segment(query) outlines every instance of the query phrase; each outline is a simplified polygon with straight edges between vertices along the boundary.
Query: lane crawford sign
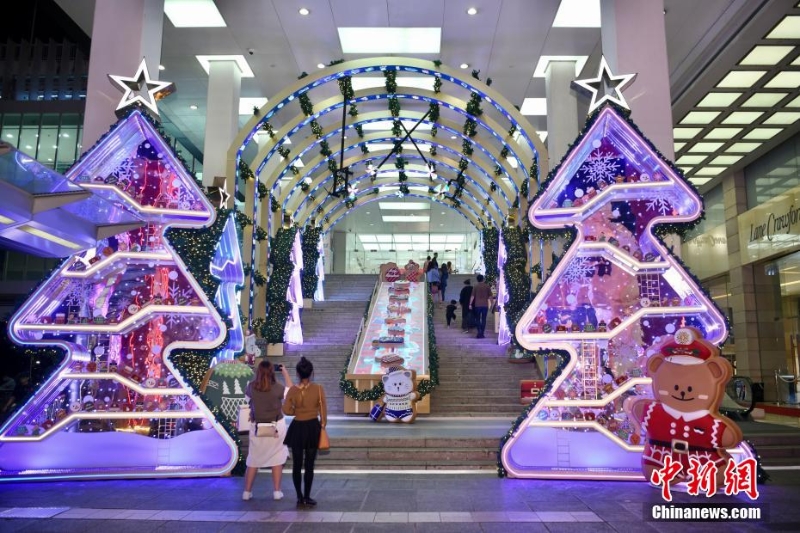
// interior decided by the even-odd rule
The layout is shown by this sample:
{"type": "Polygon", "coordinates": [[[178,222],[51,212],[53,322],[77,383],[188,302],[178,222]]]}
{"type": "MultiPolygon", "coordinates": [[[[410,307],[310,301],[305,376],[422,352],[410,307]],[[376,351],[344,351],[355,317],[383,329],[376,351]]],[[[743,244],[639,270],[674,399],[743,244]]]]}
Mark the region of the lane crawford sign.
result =
{"type": "Polygon", "coordinates": [[[740,247],[743,264],[749,263],[792,251],[800,248],[800,187],[795,187],[763,204],[741,214],[738,219],[740,247]]]}

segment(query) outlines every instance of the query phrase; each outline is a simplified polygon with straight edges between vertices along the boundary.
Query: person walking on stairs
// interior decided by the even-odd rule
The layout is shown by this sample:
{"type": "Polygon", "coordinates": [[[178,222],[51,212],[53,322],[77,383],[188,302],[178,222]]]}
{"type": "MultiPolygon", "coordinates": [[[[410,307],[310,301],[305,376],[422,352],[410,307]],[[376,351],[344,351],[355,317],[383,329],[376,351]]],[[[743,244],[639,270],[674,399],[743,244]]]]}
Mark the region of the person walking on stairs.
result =
{"type": "Polygon", "coordinates": [[[485,338],[485,330],[489,304],[489,300],[492,296],[491,288],[485,283],[483,274],[476,277],[478,282],[472,292],[472,307],[475,319],[477,330],[476,338],[485,338]]]}
{"type": "Polygon", "coordinates": [[[310,382],[313,371],[313,365],[308,359],[302,357],[295,367],[300,383],[290,388],[283,405],[283,414],[296,417],[289,427],[284,443],[292,450],[293,468],[292,475],[297,497],[297,508],[313,507],[318,503],[310,497],[314,474],[314,466],[319,444],[321,429],[327,426],[327,409],[324,389],[321,385],[310,382]],[[301,491],[301,480],[305,484],[301,491]],[[302,468],[306,472],[302,476],[302,468]]]}
{"type": "Polygon", "coordinates": [[[450,273],[446,264],[442,264],[440,268],[440,291],[441,301],[443,304],[446,300],[445,297],[445,293],[450,273]]]}
{"type": "Polygon", "coordinates": [[[470,306],[473,288],[470,279],[464,280],[464,286],[460,292],[459,301],[462,312],[462,318],[461,325],[464,333],[468,333],[471,326],[471,315],[470,306]]]}
{"type": "Polygon", "coordinates": [[[446,308],[446,315],[447,327],[449,328],[452,321],[456,321],[456,316],[457,300],[451,300],[450,304],[446,308]]]}

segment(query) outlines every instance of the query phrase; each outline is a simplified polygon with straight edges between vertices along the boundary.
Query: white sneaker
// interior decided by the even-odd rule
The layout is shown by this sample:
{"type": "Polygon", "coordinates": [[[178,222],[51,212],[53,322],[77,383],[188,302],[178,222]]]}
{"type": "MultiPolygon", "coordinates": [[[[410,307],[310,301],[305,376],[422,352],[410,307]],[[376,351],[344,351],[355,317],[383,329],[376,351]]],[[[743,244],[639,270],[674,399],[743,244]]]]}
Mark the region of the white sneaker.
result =
{"type": "Polygon", "coordinates": [[[252,492],[244,491],[242,494],[242,500],[247,501],[251,500],[253,495],[252,492]]]}
{"type": "Polygon", "coordinates": [[[273,494],[273,499],[275,500],[279,500],[283,499],[284,495],[282,491],[274,491],[273,494]]]}

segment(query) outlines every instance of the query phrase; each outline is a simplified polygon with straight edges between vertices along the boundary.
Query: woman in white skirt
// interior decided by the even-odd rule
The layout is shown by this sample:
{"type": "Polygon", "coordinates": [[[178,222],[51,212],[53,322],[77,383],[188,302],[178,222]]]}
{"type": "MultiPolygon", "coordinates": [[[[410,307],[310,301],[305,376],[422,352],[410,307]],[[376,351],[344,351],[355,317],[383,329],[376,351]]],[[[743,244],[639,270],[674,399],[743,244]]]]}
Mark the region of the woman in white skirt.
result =
{"type": "Polygon", "coordinates": [[[249,501],[252,497],[252,488],[259,468],[272,467],[273,495],[274,500],[282,499],[281,483],[283,466],[288,458],[288,451],[284,442],[286,427],[282,412],[282,405],[286,388],[294,385],[285,366],[281,368],[286,387],[276,381],[274,368],[271,362],[264,360],[258,365],[255,377],[246,387],[246,395],[249,399],[251,408],[251,425],[249,437],[249,450],[246,462],[245,488],[241,499],[249,501]]]}

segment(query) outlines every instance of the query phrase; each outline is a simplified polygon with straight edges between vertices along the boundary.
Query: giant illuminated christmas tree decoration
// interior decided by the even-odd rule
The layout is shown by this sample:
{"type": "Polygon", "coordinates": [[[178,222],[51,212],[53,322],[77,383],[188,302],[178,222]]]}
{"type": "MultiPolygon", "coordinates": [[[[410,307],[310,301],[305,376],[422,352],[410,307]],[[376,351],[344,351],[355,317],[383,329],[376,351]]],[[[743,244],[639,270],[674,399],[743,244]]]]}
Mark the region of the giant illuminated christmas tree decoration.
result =
{"type": "Polygon", "coordinates": [[[527,349],[561,354],[562,364],[553,372],[543,393],[508,434],[501,454],[502,466],[510,476],[550,478],[641,479],[642,436],[634,432],[621,404],[630,395],[650,395],[650,380],[645,373],[645,362],[653,345],[683,326],[694,326],[713,344],[720,344],[727,335],[724,316],[652,231],[657,224],[689,222],[701,216],[702,202],[697,193],[617,109],[608,104],[590,118],[585,132],[556,169],[529,209],[530,220],[537,228],[554,230],[575,229],[575,238],[517,326],[516,338],[527,349]]]}
{"type": "MultiPolygon", "coordinates": [[[[122,120],[69,171],[67,178],[142,219],[143,227],[108,238],[92,249],[71,256],[24,304],[10,322],[9,335],[19,344],[29,346],[58,346],[67,353],[56,372],[17,413],[0,428],[0,475],[5,478],[105,477],[142,477],[221,474],[230,470],[238,458],[234,442],[175,368],[169,356],[174,349],[209,349],[218,346],[226,334],[224,323],[164,236],[168,227],[202,228],[213,222],[216,212],[148,119],[135,111],[122,120]]],[[[113,223],[109,213],[97,212],[97,221],[113,223]]]]}

